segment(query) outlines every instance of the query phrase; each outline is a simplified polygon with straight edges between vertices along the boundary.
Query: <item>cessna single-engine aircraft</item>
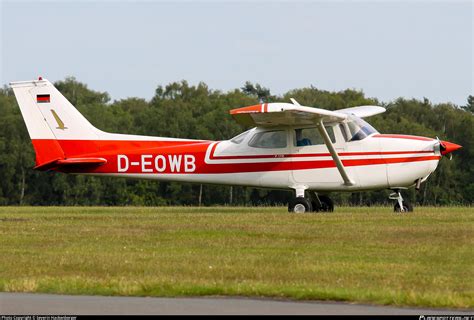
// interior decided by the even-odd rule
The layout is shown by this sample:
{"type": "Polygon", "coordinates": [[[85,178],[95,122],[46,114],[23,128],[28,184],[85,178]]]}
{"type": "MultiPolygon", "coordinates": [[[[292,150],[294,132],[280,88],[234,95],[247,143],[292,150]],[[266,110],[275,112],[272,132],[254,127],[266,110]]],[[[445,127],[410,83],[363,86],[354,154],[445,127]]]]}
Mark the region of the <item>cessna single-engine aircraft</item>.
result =
{"type": "Polygon", "coordinates": [[[398,212],[412,211],[412,206],[402,198],[401,190],[414,186],[418,188],[436,168],[441,157],[461,147],[456,144],[436,139],[407,135],[381,134],[362,119],[386,111],[380,106],[362,106],[333,111],[299,105],[295,100],[291,98],[292,103],[266,103],[230,110],[230,114],[239,123],[255,127],[229,140],[215,141],[183,139],[107,133],[96,128],[47,80],[41,78],[37,80],[11,83],[35,150],[37,170],[50,170],[67,173],[151,179],[200,183],[237,185],[294,190],[296,196],[290,202],[288,208],[290,212],[310,212],[333,211],[333,203],[327,195],[331,192],[350,192],[388,188],[394,191],[389,198],[396,200],[394,209],[398,212]]]}

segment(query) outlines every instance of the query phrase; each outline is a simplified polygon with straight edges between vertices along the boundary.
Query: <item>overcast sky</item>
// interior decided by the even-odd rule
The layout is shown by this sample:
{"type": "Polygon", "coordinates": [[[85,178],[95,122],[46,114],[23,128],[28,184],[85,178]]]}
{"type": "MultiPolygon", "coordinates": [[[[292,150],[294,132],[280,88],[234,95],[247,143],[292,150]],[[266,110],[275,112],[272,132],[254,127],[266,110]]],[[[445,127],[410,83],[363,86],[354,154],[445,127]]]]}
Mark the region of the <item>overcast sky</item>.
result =
{"type": "Polygon", "coordinates": [[[474,8],[472,1],[416,2],[361,1],[251,2],[179,2],[175,3],[152,1],[65,1],[59,2],[1,0],[1,59],[0,86],[12,81],[33,79],[40,75],[52,81],[62,80],[67,76],[74,76],[94,90],[107,91],[114,100],[134,96],[151,99],[157,86],[184,79],[194,85],[203,80],[212,89],[227,90],[240,87],[248,80],[270,88],[272,93],[281,94],[291,89],[313,85],[320,89],[336,91],[352,88],[363,90],[367,95],[387,102],[398,97],[428,98],[433,102],[451,102],[463,106],[468,95],[473,94],[473,24],[474,8]]]}

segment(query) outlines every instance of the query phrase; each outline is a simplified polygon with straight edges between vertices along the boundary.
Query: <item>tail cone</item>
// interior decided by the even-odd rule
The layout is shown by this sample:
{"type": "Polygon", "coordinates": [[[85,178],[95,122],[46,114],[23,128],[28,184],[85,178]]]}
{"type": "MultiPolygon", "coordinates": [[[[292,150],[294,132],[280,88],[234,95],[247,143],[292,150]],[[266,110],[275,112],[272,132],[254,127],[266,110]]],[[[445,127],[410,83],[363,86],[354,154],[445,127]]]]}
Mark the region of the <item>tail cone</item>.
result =
{"type": "Polygon", "coordinates": [[[462,146],[457,144],[445,141],[441,141],[440,145],[441,149],[441,154],[444,155],[448,154],[460,148],[462,148],[462,146]]]}

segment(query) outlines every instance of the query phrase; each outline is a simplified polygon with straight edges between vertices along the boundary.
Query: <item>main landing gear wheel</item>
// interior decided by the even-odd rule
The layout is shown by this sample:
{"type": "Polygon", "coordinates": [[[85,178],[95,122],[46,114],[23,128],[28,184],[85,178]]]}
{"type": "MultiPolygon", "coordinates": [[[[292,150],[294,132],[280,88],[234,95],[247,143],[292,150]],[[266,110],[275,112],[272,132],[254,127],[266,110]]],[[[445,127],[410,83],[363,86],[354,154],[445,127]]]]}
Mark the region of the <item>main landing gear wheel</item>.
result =
{"type": "Polygon", "coordinates": [[[313,212],[333,212],[334,210],[334,204],[332,200],[327,196],[323,195],[318,195],[312,202],[313,212]],[[318,200],[319,197],[319,202],[318,200]]]}
{"type": "Polygon", "coordinates": [[[413,207],[408,201],[404,200],[401,194],[400,190],[395,190],[395,192],[391,194],[390,193],[389,199],[395,200],[397,201],[394,207],[394,212],[400,213],[401,212],[411,212],[413,211],[413,207]]]}
{"type": "Polygon", "coordinates": [[[302,213],[311,212],[312,210],[312,206],[310,202],[306,198],[302,197],[297,197],[290,201],[288,207],[288,211],[294,213],[302,213]]]}

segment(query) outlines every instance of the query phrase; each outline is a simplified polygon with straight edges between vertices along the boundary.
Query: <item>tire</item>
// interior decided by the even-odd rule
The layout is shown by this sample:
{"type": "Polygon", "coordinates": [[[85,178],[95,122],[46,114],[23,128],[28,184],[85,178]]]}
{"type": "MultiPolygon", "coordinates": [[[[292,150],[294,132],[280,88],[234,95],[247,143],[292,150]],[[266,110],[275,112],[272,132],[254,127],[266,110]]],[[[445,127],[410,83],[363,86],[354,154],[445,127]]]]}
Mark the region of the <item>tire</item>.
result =
{"type": "Polygon", "coordinates": [[[334,204],[332,200],[327,196],[324,195],[318,196],[321,203],[321,207],[317,201],[312,201],[313,212],[333,212],[334,210],[334,204]]]}
{"type": "Polygon", "coordinates": [[[322,196],[319,197],[321,202],[322,206],[320,209],[321,212],[333,212],[334,210],[334,204],[332,200],[327,196],[322,195],[322,196]]]}
{"type": "Polygon", "coordinates": [[[297,197],[290,201],[288,207],[288,211],[292,213],[307,213],[312,211],[312,207],[311,204],[306,198],[302,197],[297,197]]]}
{"type": "MultiPolygon", "coordinates": [[[[413,206],[408,202],[404,200],[402,203],[404,211],[405,212],[413,212],[413,206]]],[[[394,207],[394,212],[400,213],[401,212],[400,207],[398,202],[397,202],[394,207]]]]}

